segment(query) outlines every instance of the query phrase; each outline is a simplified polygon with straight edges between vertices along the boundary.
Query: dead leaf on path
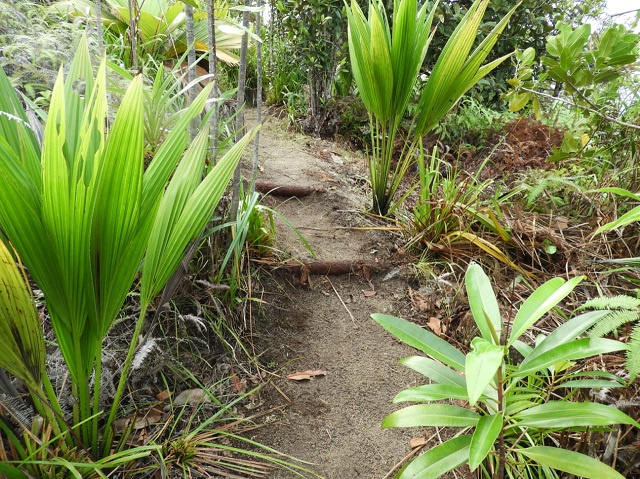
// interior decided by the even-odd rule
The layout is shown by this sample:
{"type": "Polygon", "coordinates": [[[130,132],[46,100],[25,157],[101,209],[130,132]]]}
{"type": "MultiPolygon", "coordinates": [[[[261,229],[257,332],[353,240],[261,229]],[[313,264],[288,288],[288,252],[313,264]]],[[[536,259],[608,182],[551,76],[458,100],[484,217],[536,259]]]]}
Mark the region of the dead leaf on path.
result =
{"type": "Polygon", "coordinates": [[[166,389],[160,392],[156,395],[156,399],[160,401],[164,401],[168,399],[170,396],[170,394],[168,390],[166,389]]]}
{"type": "Polygon", "coordinates": [[[241,394],[245,392],[246,390],[246,380],[244,379],[239,379],[237,375],[235,373],[231,375],[230,379],[232,387],[232,390],[237,394],[241,394]]]}
{"type": "Polygon", "coordinates": [[[326,376],[327,372],[322,370],[307,370],[309,371],[298,372],[287,375],[287,379],[297,381],[309,380],[315,378],[315,377],[326,376]]]}
{"type": "Polygon", "coordinates": [[[432,291],[426,292],[415,290],[409,287],[409,296],[411,300],[413,306],[416,311],[422,313],[431,313],[435,312],[434,303],[434,297],[432,291]]]}
{"type": "Polygon", "coordinates": [[[363,295],[366,297],[372,297],[376,295],[376,291],[374,290],[362,290],[363,295]]]}
{"type": "Polygon", "coordinates": [[[212,401],[208,393],[204,390],[199,388],[183,390],[175,399],[173,403],[175,406],[179,406],[188,404],[195,405],[199,404],[208,403],[212,401]]]}
{"type": "Polygon", "coordinates": [[[362,265],[362,270],[364,278],[368,281],[371,281],[373,274],[371,267],[370,267],[367,265],[362,265]]]}
{"type": "Polygon", "coordinates": [[[435,334],[439,336],[443,336],[445,332],[446,334],[447,329],[446,325],[442,324],[442,321],[437,317],[434,316],[430,317],[427,323],[430,328],[433,332],[435,334]]]}
{"type": "Polygon", "coordinates": [[[568,228],[569,224],[569,220],[567,217],[561,216],[555,216],[553,221],[550,226],[554,227],[558,231],[564,231],[568,228]]]}
{"type": "Polygon", "coordinates": [[[155,405],[145,410],[139,410],[134,414],[126,418],[122,418],[114,421],[114,427],[117,432],[122,431],[130,427],[134,430],[140,430],[152,425],[164,422],[166,416],[162,410],[160,405],[155,405]],[[133,425],[131,425],[131,420],[134,420],[133,425]]]}
{"type": "Polygon", "coordinates": [[[409,444],[410,448],[413,449],[420,447],[422,447],[427,444],[427,439],[423,436],[419,437],[415,437],[410,439],[409,444]]]}

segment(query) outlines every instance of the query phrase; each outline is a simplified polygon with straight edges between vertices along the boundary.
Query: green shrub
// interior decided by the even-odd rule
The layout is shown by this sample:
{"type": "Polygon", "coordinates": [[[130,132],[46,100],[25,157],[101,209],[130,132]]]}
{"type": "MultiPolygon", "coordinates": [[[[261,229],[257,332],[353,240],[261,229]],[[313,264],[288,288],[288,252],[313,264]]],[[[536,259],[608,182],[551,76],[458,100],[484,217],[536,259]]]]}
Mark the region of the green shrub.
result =
{"type": "Polygon", "coordinates": [[[471,264],[466,273],[466,288],[472,314],[480,334],[471,341],[470,350],[466,355],[446,341],[414,324],[398,318],[379,314],[371,315],[380,325],[404,342],[428,355],[405,358],[402,363],[427,377],[431,383],[401,391],[393,402],[420,402],[395,412],[383,420],[383,427],[439,427],[456,428],[452,438],[431,449],[405,466],[396,477],[400,479],[433,479],[463,464],[468,464],[472,471],[479,470],[482,477],[559,478],[557,470],[585,478],[622,479],[623,475],[595,459],[563,447],[553,436],[560,432],[584,431],[588,428],[607,428],[617,424],[640,426],[636,421],[615,407],[586,401],[571,401],[560,395],[561,391],[623,386],[624,382],[611,373],[594,371],[584,372],[574,370],[575,361],[625,349],[625,344],[614,340],[582,336],[586,331],[606,315],[607,311],[594,311],[577,316],[558,327],[548,336],[538,335],[532,345],[527,344],[520,339],[533,325],[570,293],[583,278],[575,278],[566,282],[561,278],[555,278],[543,284],[523,303],[512,322],[503,320],[490,281],[479,265],[471,264]],[[465,406],[442,401],[455,400],[465,406]]]}

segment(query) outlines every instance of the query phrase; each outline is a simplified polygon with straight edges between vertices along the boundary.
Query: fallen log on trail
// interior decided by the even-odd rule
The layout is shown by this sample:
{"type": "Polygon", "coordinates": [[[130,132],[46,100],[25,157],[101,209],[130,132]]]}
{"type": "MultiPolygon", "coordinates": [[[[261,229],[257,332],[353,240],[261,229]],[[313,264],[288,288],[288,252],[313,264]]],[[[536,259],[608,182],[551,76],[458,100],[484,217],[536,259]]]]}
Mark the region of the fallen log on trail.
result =
{"type": "Polygon", "coordinates": [[[256,181],[255,186],[256,191],[274,196],[285,197],[304,197],[309,196],[314,193],[323,193],[325,192],[324,188],[315,186],[284,185],[266,181],[256,181]]]}

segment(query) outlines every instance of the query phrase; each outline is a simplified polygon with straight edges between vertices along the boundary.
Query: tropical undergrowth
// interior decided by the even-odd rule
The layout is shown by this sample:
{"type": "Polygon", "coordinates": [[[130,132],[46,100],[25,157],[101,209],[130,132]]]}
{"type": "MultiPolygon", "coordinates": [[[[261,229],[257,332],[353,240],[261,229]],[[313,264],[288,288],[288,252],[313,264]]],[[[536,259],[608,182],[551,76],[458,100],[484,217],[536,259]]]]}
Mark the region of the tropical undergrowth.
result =
{"type": "MultiPolygon", "coordinates": [[[[0,373],[2,396],[0,416],[2,473],[8,477],[105,477],[116,472],[131,477],[157,468],[230,474],[261,474],[274,465],[304,472],[304,467],[270,449],[242,438],[236,433],[245,427],[230,412],[230,404],[251,393],[256,385],[238,387],[239,375],[235,371],[237,344],[228,345],[229,359],[219,374],[202,381],[191,372],[194,362],[210,366],[211,357],[193,345],[206,346],[211,335],[224,339],[232,332],[224,302],[229,286],[216,284],[212,272],[198,283],[207,296],[207,307],[194,300],[190,310],[173,302],[183,277],[192,275],[189,259],[203,245],[211,244],[202,233],[212,220],[230,177],[257,129],[248,132],[234,144],[227,144],[214,166],[207,166],[208,138],[207,114],[199,119],[213,85],[208,84],[189,106],[177,102],[181,94],[160,68],[148,87],[142,76],[121,75],[128,84],[120,93],[112,89],[109,99],[119,99],[115,115],[109,112],[105,59],[94,74],[86,39],[82,40],[66,76],[61,68],[54,87],[41,139],[36,119],[28,116],[8,77],[0,70],[0,176],[4,179],[0,210],[1,254],[0,323],[3,331],[1,368],[20,381],[0,373]],[[195,118],[201,125],[200,133],[189,143],[189,125],[195,118]],[[129,390],[137,384],[157,393],[133,394],[129,390]],[[31,292],[34,287],[41,291],[37,309],[31,292]],[[235,384],[232,395],[225,385],[235,384]],[[46,318],[44,332],[39,318],[46,318]]],[[[235,255],[247,241],[268,246],[268,225],[255,216],[243,226],[247,232],[235,255]]],[[[241,298],[237,284],[231,298],[241,298]]]]}

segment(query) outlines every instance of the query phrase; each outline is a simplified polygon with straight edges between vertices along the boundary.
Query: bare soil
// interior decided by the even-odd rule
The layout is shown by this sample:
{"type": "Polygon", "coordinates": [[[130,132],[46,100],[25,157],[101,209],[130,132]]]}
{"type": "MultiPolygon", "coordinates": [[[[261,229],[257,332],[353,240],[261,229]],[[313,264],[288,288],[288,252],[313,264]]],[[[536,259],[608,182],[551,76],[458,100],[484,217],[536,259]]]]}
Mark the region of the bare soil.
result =
{"type": "MultiPolygon", "coordinates": [[[[255,347],[262,352],[260,359],[273,373],[273,381],[261,393],[262,411],[270,411],[264,418],[265,426],[255,433],[254,439],[300,459],[314,463],[310,468],[327,479],[382,478],[411,451],[408,440],[423,433],[419,430],[383,430],[380,422],[396,408],[391,401],[400,389],[419,384],[418,375],[397,364],[398,360],[415,352],[390,336],[369,317],[372,312],[400,315],[409,311],[411,303],[408,293],[413,277],[404,266],[394,266],[395,238],[391,232],[366,228],[372,224],[365,214],[368,202],[363,189],[364,160],[338,148],[335,144],[290,133],[278,119],[268,118],[260,133],[261,180],[287,185],[310,186],[324,190],[307,197],[285,199],[267,196],[263,201],[285,216],[310,243],[318,261],[347,261],[380,264],[379,268],[354,269],[351,275],[296,276],[285,270],[277,271],[262,284],[263,315],[255,324],[255,347]],[[305,371],[327,372],[310,380],[296,381],[285,378],[288,374],[305,371]]],[[[311,260],[311,256],[292,230],[279,220],[277,247],[301,261],[311,260]]],[[[269,477],[280,479],[296,477],[292,472],[278,471],[269,477]]]]}

